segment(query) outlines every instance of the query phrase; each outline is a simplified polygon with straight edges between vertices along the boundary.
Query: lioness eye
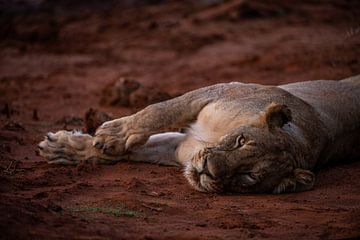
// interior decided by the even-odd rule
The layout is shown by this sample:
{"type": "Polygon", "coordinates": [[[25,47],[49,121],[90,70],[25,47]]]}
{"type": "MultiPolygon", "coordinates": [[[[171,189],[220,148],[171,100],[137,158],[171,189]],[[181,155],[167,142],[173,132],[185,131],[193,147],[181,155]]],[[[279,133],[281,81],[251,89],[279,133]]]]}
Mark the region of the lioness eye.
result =
{"type": "Polygon", "coordinates": [[[234,149],[238,148],[244,145],[245,143],[245,139],[243,135],[239,135],[236,139],[235,142],[234,149]]]}
{"type": "Polygon", "coordinates": [[[249,174],[244,174],[242,180],[243,178],[244,183],[248,185],[252,185],[256,183],[257,183],[258,179],[256,175],[252,173],[247,173],[249,174]]]}

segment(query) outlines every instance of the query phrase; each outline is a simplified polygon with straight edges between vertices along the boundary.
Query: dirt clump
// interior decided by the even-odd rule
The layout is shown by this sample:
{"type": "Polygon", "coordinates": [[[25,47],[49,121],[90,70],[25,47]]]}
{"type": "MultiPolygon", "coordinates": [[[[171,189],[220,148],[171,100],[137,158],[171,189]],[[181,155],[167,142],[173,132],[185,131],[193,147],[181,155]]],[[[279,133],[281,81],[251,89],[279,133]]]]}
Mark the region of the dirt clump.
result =
{"type": "Polygon", "coordinates": [[[171,97],[169,94],[154,87],[148,87],[144,86],[139,82],[134,79],[130,78],[121,78],[112,82],[103,89],[102,96],[100,104],[104,105],[117,106],[128,107],[138,109],[144,108],[146,106],[152,104],[170,99],[171,97]]]}
{"type": "Polygon", "coordinates": [[[98,111],[97,109],[90,108],[85,114],[84,120],[85,124],[85,132],[91,135],[93,135],[98,127],[103,123],[111,120],[115,118],[110,114],[105,112],[98,111]]]}

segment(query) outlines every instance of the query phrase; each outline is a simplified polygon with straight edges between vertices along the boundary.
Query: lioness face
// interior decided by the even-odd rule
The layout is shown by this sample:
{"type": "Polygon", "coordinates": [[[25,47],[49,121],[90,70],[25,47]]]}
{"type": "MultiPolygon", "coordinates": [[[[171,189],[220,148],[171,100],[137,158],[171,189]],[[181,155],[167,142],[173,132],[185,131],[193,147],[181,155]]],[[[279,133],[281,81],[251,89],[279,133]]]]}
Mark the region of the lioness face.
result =
{"type": "Polygon", "coordinates": [[[259,117],[263,120],[263,124],[249,124],[238,128],[221,138],[218,144],[213,147],[204,149],[197,154],[188,165],[185,170],[185,175],[191,185],[199,191],[214,192],[263,193],[270,192],[279,193],[289,191],[302,191],[310,189],[313,185],[314,181],[314,174],[307,170],[294,168],[295,157],[296,159],[292,138],[281,128],[291,120],[291,112],[285,105],[275,104],[270,104],[264,112],[259,113],[259,117]]]}
{"type": "Polygon", "coordinates": [[[274,134],[267,130],[249,126],[245,126],[237,129],[227,135],[213,148],[206,148],[198,153],[186,170],[186,175],[191,185],[200,191],[215,192],[220,192],[224,191],[246,193],[272,192],[282,179],[291,173],[293,169],[291,162],[292,157],[283,134],[274,134]]]}

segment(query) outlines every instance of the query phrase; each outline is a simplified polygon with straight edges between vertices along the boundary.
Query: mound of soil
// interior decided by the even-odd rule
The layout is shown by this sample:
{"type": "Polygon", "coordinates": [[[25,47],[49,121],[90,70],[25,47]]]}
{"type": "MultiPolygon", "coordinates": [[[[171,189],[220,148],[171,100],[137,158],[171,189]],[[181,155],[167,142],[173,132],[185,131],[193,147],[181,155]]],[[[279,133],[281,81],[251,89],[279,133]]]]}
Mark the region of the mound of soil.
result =
{"type": "Polygon", "coordinates": [[[135,109],[141,109],[151,104],[157,103],[172,98],[168,93],[153,87],[148,87],[144,86],[136,80],[129,78],[121,78],[112,82],[103,89],[100,104],[104,105],[117,106],[129,107],[135,109]]]}

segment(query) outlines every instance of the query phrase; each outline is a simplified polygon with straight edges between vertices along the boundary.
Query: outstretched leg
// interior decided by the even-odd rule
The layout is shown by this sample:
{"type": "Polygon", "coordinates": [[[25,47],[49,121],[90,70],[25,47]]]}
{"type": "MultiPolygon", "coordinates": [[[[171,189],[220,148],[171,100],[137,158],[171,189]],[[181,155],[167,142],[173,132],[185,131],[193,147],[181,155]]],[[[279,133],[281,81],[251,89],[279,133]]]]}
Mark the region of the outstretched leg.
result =
{"type": "Polygon", "coordinates": [[[176,155],[176,151],[178,147],[185,137],[185,134],[174,132],[168,132],[164,133],[152,135],[146,143],[146,144],[138,148],[134,151],[127,155],[129,161],[147,162],[157,164],[175,166],[180,166],[182,165],[179,161],[176,155]]]}
{"type": "Polygon", "coordinates": [[[110,164],[124,160],[144,162],[166,165],[181,165],[177,160],[175,153],[180,142],[184,139],[185,135],[180,133],[168,132],[170,133],[157,134],[150,137],[146,144],[140,147],[136,151],[120,156],[107,155],[92,146],[93,137],[87,134],[84,134],[78,131],[67,131],[63,130],[56,133],[48,133],[44,140],[38,145],[40,155],[46,158],[49,163],[54,164],[69,164],[74,165],[89,162],[94,162],[104,164],[110,164]]]}
{"type": "Polygon", "coordinates": [[[93,145],[107,155],[122,155],[140,145],[146,142],[150,135],[170,131],[175,128],[184,127],[196,119],[200,111],[208,104],[219,98],[230,87],[225,84],[218,84],[187,93],[179,97],[163,102],[151,105],[136,114],[107,122],[100,126],[96,132],[96,136],[93,145]]]}
{"type": "Polygon", "coordinates": [[[38,147],[40,156],[44,157],[50,164],[60,164],[73,165],[90,162],[95,162],[99,163],[110,164],[122,160],[117,156],[108,156],[102,153],[92,146],[93,138],[90,134],[84,134],[80,131],[70,131],[62,130],[55,133],[50,132],[46,135],[44,140],[39,143],[38,147]]]}

